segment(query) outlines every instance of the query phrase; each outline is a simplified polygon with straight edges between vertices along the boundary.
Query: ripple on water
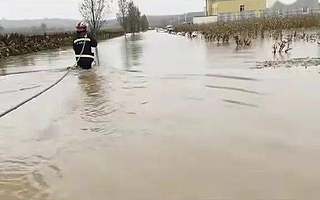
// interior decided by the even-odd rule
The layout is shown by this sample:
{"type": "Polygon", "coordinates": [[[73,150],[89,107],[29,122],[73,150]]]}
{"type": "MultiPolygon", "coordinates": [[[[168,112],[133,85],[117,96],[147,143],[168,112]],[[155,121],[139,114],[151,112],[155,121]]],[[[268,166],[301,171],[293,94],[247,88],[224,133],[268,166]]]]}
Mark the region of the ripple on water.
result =
{"type": "Polygon", "coordinates": [[[258,108],[259,106],[257,105],[248,103],[235,100],[225,99],[223,99],[223,103],[224,102],[231,104],[242,106],[250,107],[254,108],[258,108]]]}
{"type": "Polygon", "coordinates": [[[259,95],[263,95],[259,92],[255,91],[241,88],[234,87],[220,86],[210,85],[206,85],[207,88],[215,89],[226,90],[241,92],[246,93],[259,95]]]}
{"type": "Polygon", "coordinates": [[[10,90],[0,91],[0,94],[7,94],[20,92],[30,90],[36,89],[41,87],[41,85],[34,85],[36,86],[25,87],[18,89],[14,90],[10,90]]]}
{"type": "Polygon", "coordinates": [[[259,79],[249,77],[233,76],[229,75],[213,74],[206,74],[207,77],[221,78],[228,79],[242,80],[245,81],[259,81],[259,79]]]}
{"type": "Polygon", "coordinates": [[[48,159],[41,156],[34,156],[27,158],[22,158],[0,159],[0,199],[9,200],[24,200],[28,199],[39,200],[43,200],[47,199],[48,195],[48,191],[49,187],[41,173],[38,170],[41,165],[48,162],[48,159]]]}
{"type": "Polygon", "coordinates": [[[117,111],[117,107],[111,100],[109,92],[108,81],[105,76],[98,72],[93,70],[79,74],[79,83],[82,91],[81,96],[81,104],[80,117],[85,123],[84,127],[81,128],[82,131],[93,133],[97,133],[102,134],[109,133],[112,128],[111,123],[110,125],[111,120],[110,115],[117,111]]]}

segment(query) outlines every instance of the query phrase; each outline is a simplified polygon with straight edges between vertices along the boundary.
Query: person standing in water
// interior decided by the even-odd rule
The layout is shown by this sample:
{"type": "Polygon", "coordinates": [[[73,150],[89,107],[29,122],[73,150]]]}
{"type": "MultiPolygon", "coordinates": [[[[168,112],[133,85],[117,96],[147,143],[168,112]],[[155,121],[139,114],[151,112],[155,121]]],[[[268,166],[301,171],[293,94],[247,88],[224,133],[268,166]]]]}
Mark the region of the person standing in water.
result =
{"type": "Polygon", "coordinates": [[[91,69],[94,59],[95,59],[94,54],[92,51],[92,48],[96,48],[97,46],[97,40],[88,34],[88,25],[84,22],[79,22],[76,27],[77,37],[73,42],[73,48],[75,53],[77,64],[77,66],[81,68],[82,69],[91,69]]]}

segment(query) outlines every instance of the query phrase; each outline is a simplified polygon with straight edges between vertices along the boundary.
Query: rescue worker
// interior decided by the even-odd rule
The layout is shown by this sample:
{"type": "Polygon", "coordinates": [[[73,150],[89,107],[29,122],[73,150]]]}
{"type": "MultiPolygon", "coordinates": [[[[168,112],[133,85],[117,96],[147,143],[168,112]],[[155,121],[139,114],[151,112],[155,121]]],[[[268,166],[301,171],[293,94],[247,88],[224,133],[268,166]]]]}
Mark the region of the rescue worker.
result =
{"type": "Polygon", "coordinates": [[[74,41],[73,43],[73,47],[76,57],[77,65],[82,69],[91,69],[95,56],[94,58],[94,54],[91,49],[97,47],[97,43],[96,39],[89,35],[88,34],[88,25],[84,22],[79,22],[76,27],[77,37],[74,41]]]}

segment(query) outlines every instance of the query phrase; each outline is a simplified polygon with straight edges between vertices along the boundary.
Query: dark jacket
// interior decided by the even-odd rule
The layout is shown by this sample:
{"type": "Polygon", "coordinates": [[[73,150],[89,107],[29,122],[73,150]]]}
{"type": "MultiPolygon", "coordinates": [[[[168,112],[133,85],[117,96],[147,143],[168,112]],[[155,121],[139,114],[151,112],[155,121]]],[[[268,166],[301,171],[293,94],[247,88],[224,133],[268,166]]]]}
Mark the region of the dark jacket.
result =
{"type": "Polygon", "coordinates": [[[76,57],[78,60],[79,56],[81,59],[84,58],[94,59],[94,54],[91,49],[93,47],[97,47],[97,40],[90,36],[80,37],[79,35],[73,42],[73,48],[75,52],[76,57]]]}

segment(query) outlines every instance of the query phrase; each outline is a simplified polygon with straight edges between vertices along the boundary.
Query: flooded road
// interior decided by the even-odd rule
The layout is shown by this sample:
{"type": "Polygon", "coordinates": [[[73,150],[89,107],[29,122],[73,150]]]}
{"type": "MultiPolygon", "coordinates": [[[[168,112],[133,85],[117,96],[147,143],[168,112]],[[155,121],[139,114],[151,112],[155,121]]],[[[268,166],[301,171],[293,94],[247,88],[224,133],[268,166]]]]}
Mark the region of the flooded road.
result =
{"type": "MultiPolygon", "coordinates": [[[[319,155],[320,151],[319,101],[320,76],[318,67],[271,68],[255,69],[257,61],[272,60],[282,60],[300,57],[320,57],[320,48],[315,44],[295,43],[291,54],[273,57],[270,42],[266,41],[257,42],[254,48],[235,51],[233,45],[218,47],[214,44],[161,33],[149,32],[133,37],[113,39],[100,44],[100,65],[90,72],[74,71],[53,89],[4,118],[0,118],[0,200],[89,200],[111,199],[116,200],[158,200],[269,199],[318,199],[320,195],[319,155]],[[303,46],[308,45],[308,52],[303,46]]],[[[2,64],[1,74],[33,70],[52,70],[34,73],[0,76],[0,113],[47,87],[66,72],[51,69],[61,69],[73,63],[73,52],[69,49],[54,52],[50,51],[32,55],[11,58],[2,64]]]]}

